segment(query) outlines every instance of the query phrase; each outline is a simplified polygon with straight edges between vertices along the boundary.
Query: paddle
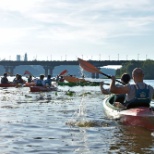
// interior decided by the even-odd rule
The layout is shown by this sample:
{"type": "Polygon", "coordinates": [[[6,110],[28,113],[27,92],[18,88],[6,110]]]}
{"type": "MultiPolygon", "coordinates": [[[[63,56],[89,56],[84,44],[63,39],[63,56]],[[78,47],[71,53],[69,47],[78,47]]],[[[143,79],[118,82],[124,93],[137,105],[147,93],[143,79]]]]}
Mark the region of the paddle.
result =
{"type": "Polygon", "coordinates": [[[69,82],[77,83],[78,82],[86,82],[86,80],[85,79],[81,79],[71,76],[63,76],[64,80],[68,81],[69,82]]]}
{"type": "Polygon", "coordinates": [[[35,79],[36,77],[32,75],[32,73],[27,70],[26,69],[23,75],[27,75],[26,74],[33,76],[35,79]]]}
{"type": "Polygon", "coordinates": [[[58,76],[61,76],[67,73],[67,70],[63,70],[58,76]]]}
{"type": "MultiPolygon", "coordinates": [[[[98,73],[103,75],[106,76],[106,77],[111,79],[111,76],[108,75],[100,71],[100,70],[90,63],[82,59],[78,58],[79,64],[85,71],[93,73],[98,73]]],[[[115,80],[118,82],[122,84],[124,84],[124,83],[118,80],[115,80]]]]}
{"type": "MultiPolygon", "coordinates": [[[[65,78],[63,79],[69,82],[76,83],[85,82],[98,83],[100,82],[87,81],[87,80],[74,77],[70,76],[66,76],[62,77],[65,78]]],[[[111,85],[108,83],[102,83],[105,85],[111,85]]]]}

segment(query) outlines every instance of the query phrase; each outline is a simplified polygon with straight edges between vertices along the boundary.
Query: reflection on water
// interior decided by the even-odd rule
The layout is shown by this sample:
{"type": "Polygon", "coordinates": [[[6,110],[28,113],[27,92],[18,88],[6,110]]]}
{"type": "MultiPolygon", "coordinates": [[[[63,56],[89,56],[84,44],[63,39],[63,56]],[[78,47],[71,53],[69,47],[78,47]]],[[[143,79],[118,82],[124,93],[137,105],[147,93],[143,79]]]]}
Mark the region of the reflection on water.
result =
{"type": "Polygon", "coordinates": [[[153,140],[154,138],[152,132],[149,131],[142,128],[123,126],[114,121],[107,119],[103,113],[102,102],[104,96],[100,94],[99,87],[59,87],[59,92],[39,93],[30,93],[28,87],[20,88],[0,88],[0,142],[1,153],[5,154],[22,153],[30,153],[47,154],[56,153],[79,154],[108,153],[121,154],[129,153],[133,154],[152,153],[154,149],[153,140]]]}

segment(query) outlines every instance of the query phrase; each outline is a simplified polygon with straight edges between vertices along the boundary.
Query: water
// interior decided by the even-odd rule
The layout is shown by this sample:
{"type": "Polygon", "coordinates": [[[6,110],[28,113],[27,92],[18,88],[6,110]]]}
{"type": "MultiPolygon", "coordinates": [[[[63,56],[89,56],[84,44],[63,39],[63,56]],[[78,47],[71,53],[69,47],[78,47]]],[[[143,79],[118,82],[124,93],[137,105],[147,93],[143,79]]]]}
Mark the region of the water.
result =
{"type": "MultiPolygon", "coordinates": [[[[127,154],[125,153],[134,154],[144,154],[153,153],[154,149],[154,133],[143,128],[124,126],[119,124],[115,121],[110,120],[104,115],[102,107],[102,102],[105,96],[100,94],[100,90],[98,86],[94,87],[88,86],[83,87],[77,86],[79,87],[59,87],[59,92],[37,93],[30,93],[28,87],[18,88],[0,88],[0,148],[1,154],[35,154],[33,153],[42,154],[93,154],[97,153],[98,154],[106,153],[113,154],[127,154]]],[[[145,81],[153,85],[154,85],[154,81],[145,81]]]]}

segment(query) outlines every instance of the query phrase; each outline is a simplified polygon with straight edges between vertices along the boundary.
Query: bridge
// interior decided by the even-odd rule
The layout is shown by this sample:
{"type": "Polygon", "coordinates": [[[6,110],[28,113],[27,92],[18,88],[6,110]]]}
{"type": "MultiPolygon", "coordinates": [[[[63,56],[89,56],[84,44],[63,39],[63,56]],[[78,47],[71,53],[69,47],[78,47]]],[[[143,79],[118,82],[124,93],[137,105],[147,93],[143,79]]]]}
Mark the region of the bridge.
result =
{"type": "MultiPolygon", "coordinates": [[[[74,60],[75,61],[68,61],[70,60],[66,61],[67,60],[61,61],[39,61],[35,60],[31,61],[16,61],[6,60],[2,60],[4,61],[0,61],[0,66],[1,64],[4,68],[6,73],[7,72],[11,72],[9,73],[14,74],[14,69],[16,66],[27,65],[39,65],[43,67],[45,71],[45,76],[48,76],[46,75],[51,74],[52,76],[52,72],[54,68],[54,67],[58,66],[67,65],[79,65],[79,62],[74,60]]],[[[104,60],[106,61],[102,60],[88,60],[88,62],[89,62],[95,66],[95,67],[99,68],[103,66],[112,65],[123,65],[128,62],[130,61],[126,60],[104,60]]],[[[135,61],[138,62],[142,62],[140,61],[135,61]]]]}

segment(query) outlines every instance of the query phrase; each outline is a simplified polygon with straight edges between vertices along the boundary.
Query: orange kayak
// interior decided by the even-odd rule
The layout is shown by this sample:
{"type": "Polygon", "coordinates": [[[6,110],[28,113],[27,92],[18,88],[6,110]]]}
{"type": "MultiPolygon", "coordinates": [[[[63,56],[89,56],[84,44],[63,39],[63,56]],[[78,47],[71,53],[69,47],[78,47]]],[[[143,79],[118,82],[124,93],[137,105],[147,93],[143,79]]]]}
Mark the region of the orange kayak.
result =
{"type": "Polygon", "coordinates": [[[30,92],[44,92],[57,91],[57,87],[50,87],[36,86],[30,86],[30,92]]]}

